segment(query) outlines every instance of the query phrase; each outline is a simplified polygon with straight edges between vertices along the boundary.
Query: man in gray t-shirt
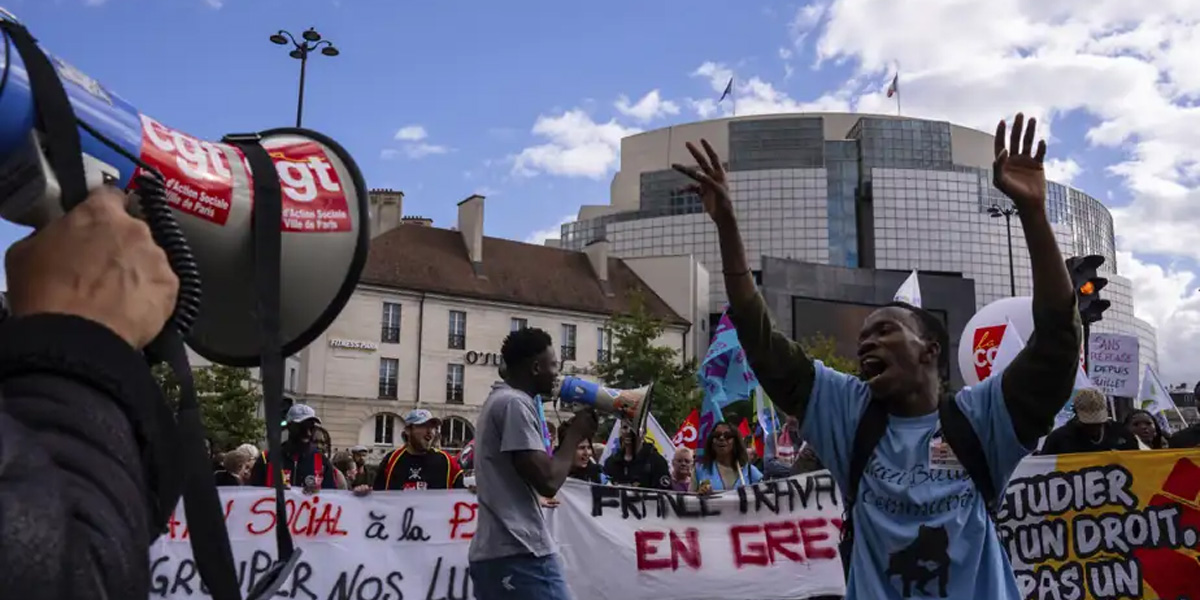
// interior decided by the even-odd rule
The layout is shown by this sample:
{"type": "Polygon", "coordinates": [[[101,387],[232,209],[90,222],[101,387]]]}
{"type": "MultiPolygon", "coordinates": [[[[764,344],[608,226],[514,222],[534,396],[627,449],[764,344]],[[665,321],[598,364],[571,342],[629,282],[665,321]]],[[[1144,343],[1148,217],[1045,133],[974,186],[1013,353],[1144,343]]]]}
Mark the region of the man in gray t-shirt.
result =
{"type": "Polygon", "coordinates": [[[573,418],[558,451],[550,455],[545,444],[536,398],[552,398],[558,375],[558,363],[551,337],[542,329],[528,328],[512,332],[504,341],[501,352],[504,361],[503,382],[495,384],[476,422],[474,453],[477,495],[480,506],[477,527],[468,553],[476,600],[520,599],[525,600],[563,600],[571,598],[556,553],[556,545],[546,526],[539,497],[552,498],[566,481],[578,443],[596,433],[596,416],[584,412],[573,418]]]}

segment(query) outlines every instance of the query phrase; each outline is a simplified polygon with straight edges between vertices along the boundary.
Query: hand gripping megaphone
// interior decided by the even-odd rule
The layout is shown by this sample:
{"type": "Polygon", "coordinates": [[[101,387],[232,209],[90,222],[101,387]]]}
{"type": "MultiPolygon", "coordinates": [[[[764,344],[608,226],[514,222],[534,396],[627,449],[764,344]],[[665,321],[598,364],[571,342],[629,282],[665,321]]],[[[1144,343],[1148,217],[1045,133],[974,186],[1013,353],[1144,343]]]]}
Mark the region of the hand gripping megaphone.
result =
{"type": "Polygon", "coordinates": [[[593,409],[602,414],[613,415],[622,420],[641,438],[645,436],[650,407],[652,400],[654,387],[653,383],[639,388],[631,389],[619,389],[606,387],[577,377],[567,376],[558,383],[556,396],[557,401],[564,409],[573,411],[587,409],[593,409]]]}
{"type": "MultiPolygon", "coordinates": [[[[240,600],[241,595],[220,503],[212,478],[193,381],[181,336],[202,356],[230,366],[260,366],[266,414],[278,414],[282,403],[283,357],[301,350],[326,329],[352,295],[366,258],[370,231],[363,225],[368,199],[362,175],[348,154],[330,138],[299,128],[275,129],[259,133],[226,136],[221,143],[200,140],[159,123],[69,64],[46,53],[12,14],[0,8],[0,214],[0,218],[39,229],[82,202],[89,191],[104,184],[135,192],[139,210],[181,281],[174,318],[147,350],[154,359],[167,362],[180,383],[180,401],[175,422],[162,418],[161,431],[146,443],[159,462],[147,465],[147,481],[155,481],[151,520],[157,528],[165,523],[182,494],[198,569],[214,600],[240,600]],[[165,465],[163,456],[174,456],[182,463],[165,465]],[[211,300],[201,308],[201,291],[211,300]]],[[[297,566],[301,551],[294,547],[287,526],[275,526],[279,559],[249,590],[249,598],[271,598],[297,566]]],[[[277,514],[285,514],[279,421],[266,419],[277,514]]]]}

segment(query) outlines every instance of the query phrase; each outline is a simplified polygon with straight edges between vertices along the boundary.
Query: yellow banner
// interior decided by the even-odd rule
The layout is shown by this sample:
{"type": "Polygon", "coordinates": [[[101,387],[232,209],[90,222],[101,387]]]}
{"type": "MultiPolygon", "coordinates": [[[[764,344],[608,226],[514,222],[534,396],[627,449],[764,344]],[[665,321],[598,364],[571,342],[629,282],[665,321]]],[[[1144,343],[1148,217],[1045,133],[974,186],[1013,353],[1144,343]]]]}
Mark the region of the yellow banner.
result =
{"type": "Polygon", "coordinates": [[[1005,501],[997,517],[1001,538],[1008,552],[1025,599],[1111,599],[1126,598],[1175,600],[1185,598],[1200,600],[1200,449],[1113,452],[1027,458],[1022,462],[1007,488],[1005,501]]]}

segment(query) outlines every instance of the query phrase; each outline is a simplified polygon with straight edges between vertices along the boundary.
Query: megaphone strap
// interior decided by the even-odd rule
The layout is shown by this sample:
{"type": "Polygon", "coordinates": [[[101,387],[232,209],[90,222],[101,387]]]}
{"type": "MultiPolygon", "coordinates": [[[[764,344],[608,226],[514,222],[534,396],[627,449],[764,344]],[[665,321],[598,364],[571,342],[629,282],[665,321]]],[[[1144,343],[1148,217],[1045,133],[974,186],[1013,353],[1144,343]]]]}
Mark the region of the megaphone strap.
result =
{"type": "Polygon", "coordinates": [[[6,32],[26,68],[34,102],[39,129],[43,132],[47,158],[61,189],[61,204],[64,211],[68,211],[87,197],[87,188],[82,149],[75,113],[65,88],[48,56],[42,51],[33,37],[23,25],[12,21],[2,20],[0,24],[0,30],[6,32]]]}
{"type": "MultiPolygon", "coordinates": [[[[282,202],[280,184],[273,161],[264,147],[258,134],[236,134],[225,136],[224,141],[239,148],[244,154],[255,177],[253,191],[253,239],[255,267],[255,285],[258,296],[259,320],[261,324],[261,382],[266,415],[279,415],[282,407],[284,366],[280,318],[281,296],[280,286],[282,202]]],[[[279,525],[285,520],[279,517],[276,521],[275,530],[279,556],[273,572],[250,591],[249,598],[271,598],[288,577],[299,553],[294,546],[288,527],[279,525]]],[[[286,515],[282,469],[281,422],[269,417],[266,421],[268,444],[269,468],[273,474],[277,515],[286,515]]]]}

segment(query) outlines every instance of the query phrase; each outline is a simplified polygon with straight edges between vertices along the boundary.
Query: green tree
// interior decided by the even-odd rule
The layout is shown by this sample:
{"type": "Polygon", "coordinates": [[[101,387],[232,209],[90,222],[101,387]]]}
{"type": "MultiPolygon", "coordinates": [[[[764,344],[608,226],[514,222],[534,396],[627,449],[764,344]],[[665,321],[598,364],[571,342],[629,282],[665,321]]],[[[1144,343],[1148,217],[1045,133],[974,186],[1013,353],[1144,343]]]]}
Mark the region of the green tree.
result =
{"type": "Polygon", "coordinates": [[[834,338],[822,334],[818,334],[799,341],[801,345],[810,358],[820,360],[828,367],[847,374],[857,375],[859,366],[856,360],[846,357],[838,352],[837,344],[834,338]]]}
{"type": "MultiPolygon", "coordinates": [[[[249,369],[217,365],[193,369],[198,402],[204,426],[216,449],[226,450],[244,443],[255,443],[265,437],[264,422],[256,416],[262,401],[261,393],[251,378],[249,369]]],[[[178,407],[180,388],[172,372],[164,365],[157,365],[153,372],[168,402],[173,407],[178,407]]]]}
{"type": "Polygon", "coordinates": [[[613,316],[607,325],[612,337],[612,349],[609,359],[592,365],[593,370],[606,386],[617,388],[637,388],[655,382],[651,411],[668,434],[673,434],[691,411],[699,406],[700,392],[696,376],[698,363],[693,359],[681,361],[678,350],[657,345],[655,341],[665,332],[666,324],[648,312],[643,296],[636,295],[631,298],[630,310],[613,316]]]}

